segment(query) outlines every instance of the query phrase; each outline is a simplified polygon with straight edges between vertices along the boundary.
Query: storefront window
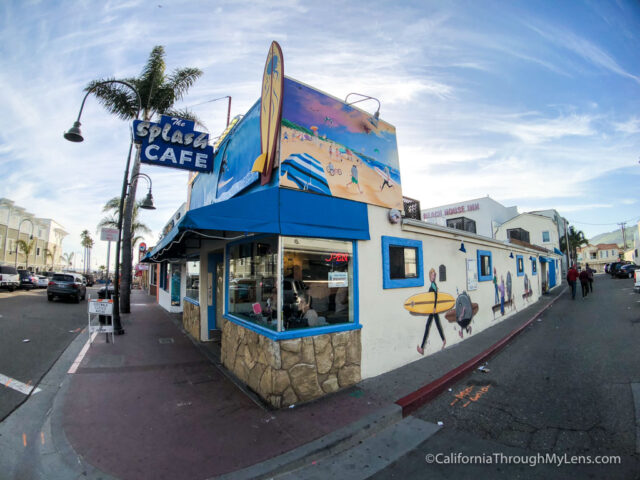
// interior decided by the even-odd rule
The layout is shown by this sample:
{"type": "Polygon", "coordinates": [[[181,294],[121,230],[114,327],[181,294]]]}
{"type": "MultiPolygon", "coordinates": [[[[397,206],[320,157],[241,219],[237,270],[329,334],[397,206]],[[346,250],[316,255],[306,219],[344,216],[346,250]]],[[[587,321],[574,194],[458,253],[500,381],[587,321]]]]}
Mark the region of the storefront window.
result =
{"type": "Polygon", "coordinates": [[[193,300],[197,302],[199,301],[199,285],[200,265],[200,261],[198,260],[193,261],[189,260],[186,265],[186,297],[193,300]]]}
{"type": "Polygon", "coordinates": [[[353,246],[352,242],[305,238],[283,237],[282,292],[282,320],[283,330],[299,329],[354,322],[353,246]]]}
{"type": "Polygon", "coordinates": [[[273,330],[277,330],[277,293],[276,282],[277,274],[278,242],[277,237],[267,237],[250,242],[233,245],[229,248],[228,307],[228,313],[240,318],[273,330]]]}

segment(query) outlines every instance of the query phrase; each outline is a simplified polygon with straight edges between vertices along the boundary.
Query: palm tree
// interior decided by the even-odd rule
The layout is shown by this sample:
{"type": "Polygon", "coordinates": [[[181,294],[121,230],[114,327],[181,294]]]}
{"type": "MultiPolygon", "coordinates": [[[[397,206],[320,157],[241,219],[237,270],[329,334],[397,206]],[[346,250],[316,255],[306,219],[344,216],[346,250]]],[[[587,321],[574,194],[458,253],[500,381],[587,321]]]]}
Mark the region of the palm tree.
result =
{"type": "Polygon", "coordinates": [[[34,239],[29,242],[24,241],[26,240],[19,239],[16,243],[19,248],[25,255],[25,268],[28,268],[28,259],[30,254],[33,250],[35,246],[35,239],[34,239]]]}
{"type": "MultiPolygon", "coordinates": [[[[152,233],[149,227],[139,221],[138,216],[143,201],[137,201],[134,205],[133,209],[131,229],[131,237],[130,241],[131,249],[131,258],[133,258],[133,248],[136,243],[143,238],[141,234],[150,234],[152,233]]],[[[98,229],[105,227],[112,228],[117,228],[118,223],[117,219],[120,203],[120,197],[114,197],[107,202],[103,208],[103,212],[108,212],[111,214],[102,218],[98,225],[98,229]]]]}
{"type": "Polygon", "coordinates": [[[89,272],[88,268],[90,255],[89,253],[91,245],[92,247],[93,241],[90,235],[89,231],[85,229],[80,233],[81,239],[81,245],[84,250],[83,255],[84,253],[85,274],[89,272]]]}
{"type": "MultiPolygon", "coordinates": [[[[182,99],[189,89],[202,74],[202,70],[195,68],[187,68],[177,69],[166,75],[165,53],[164,46],[154,46],[140,77],[120,79],[134,86],[140,95],[143,120],[151,120],[155,115],[164,114],[197,121],[193,114],[186,110],[174,110],[175,103],[182,99]]],[[[110,78],[92,81],[84,91],[95,89],[93,93],[109,112],[124,120],[134,119],[138,108],[137,96],[126,86],[114,83],[102,85],[99,83],[115,79],[110,78]]],[[[120,312],[130,313],[130,290],[132,278],[132,234],[133,213],[135,201],[125,202],[122,229],[122,275],[120,305],[120,312]]],[[[135,199],[137,180],[135,176],[139,173],[140,161],[138,152],[135,158],[131,172],[132,181],[128,198],[135,199]]]]}
{"type": "Polygon", "coordinates": [[[72,251],[71,253],[67,252],[62,255],[62,259],[69,269],[70,267],[71,269],[71,265],[73,261],[73,259],[75,254],[72,251]]]}
{"type": "MultiPolygon", "coordinates": [[[[570,263],[575,263],[577,258],[577,250],[580,246],[588,244],[588,241],[581,230],[576,230],[572,225],[568,229],[567,233],[569,248],[570,259],[570,263]]],[[[563,236],[560,240],[561,249],[564,251],[567,251],[566,246],[566,241],[563,236]]]]}
{"type": "Polygon", "coordinates": [[[53,245],[52,249],[46,248],[44,249],[45,261],[45,267],[46,265],[46,260],[47,258],[51,258],[51,269],[54,270],[55,257],[56,255],[57,249],[57,245],[53,245]]]}

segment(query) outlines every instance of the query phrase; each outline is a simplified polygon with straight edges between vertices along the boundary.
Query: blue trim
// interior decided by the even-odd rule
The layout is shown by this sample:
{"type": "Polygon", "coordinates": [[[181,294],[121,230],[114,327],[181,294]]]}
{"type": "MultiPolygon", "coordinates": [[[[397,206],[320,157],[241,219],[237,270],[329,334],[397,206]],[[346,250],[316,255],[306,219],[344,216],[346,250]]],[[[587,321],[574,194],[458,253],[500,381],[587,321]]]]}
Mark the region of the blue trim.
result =
{"type": "Polygon", "coordinates": [[[383,289],[403,288],[424,286],[424,271],[423,264],[422,241],[388,236],[381,236],[383,271],[383,289]],[[417,277],[413,278],[399,279],[390,279],[390,267],[389,246],[396,246],[413,248],[417,248],[417,277]]]}
{"type": "Polygon", "coordinates": [[[184,300],[194,305],[199,307],[200,306],[199,302],[190,298],[185,296],[183,299],[184,300]]]}
{"type": "Polygon", "coordinates": [[[537,260],[536,258],[532,258],[531,262],[532,266],[532,276],[535,275],[537,275],[537,260]]]}
{"type": "Polygon", "coordinates": [[[517,276],[524,276],[524,260],[523,255],[516,255],[516,264],[517,276]],[[520,260],[522,263],[522,269],[518,268],[520,267],[520,260]]]}
{"type": "Polygon", "coordinates": [[[493,281],[493,269],[492,252],[484,250],[477,250],[477,265],[478,281],[493,281]],[[481,256],[488,256],[490,260],[489,269],[489,275],[482,275],[481,260],[481,256]]]}
{"type": "Polygon", "coordinates": [[[359,328],[361,328],[359,322],[359,287],[358,264],[358,254],[357,241],[352,241],[353,249],[353,298],[354,320],[353,324],[359,328]]]}

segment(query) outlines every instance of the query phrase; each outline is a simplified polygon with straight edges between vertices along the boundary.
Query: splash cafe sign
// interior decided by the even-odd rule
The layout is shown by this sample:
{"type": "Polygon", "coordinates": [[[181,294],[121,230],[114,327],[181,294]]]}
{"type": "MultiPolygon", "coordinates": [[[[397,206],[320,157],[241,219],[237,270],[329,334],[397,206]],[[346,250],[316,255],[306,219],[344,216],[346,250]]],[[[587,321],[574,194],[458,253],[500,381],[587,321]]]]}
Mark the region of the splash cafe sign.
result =
{"type": "Polygon", "coordinates": [[[140,157],[142,163],[200,172],[211,172],[213,164],[213,147],[208,145],[209,134],[194,131],[195,122],[183,119],[162,115],[159,123],[139,120],[133,120],[133,133],[135,142],[141,144],[140,157]]]}

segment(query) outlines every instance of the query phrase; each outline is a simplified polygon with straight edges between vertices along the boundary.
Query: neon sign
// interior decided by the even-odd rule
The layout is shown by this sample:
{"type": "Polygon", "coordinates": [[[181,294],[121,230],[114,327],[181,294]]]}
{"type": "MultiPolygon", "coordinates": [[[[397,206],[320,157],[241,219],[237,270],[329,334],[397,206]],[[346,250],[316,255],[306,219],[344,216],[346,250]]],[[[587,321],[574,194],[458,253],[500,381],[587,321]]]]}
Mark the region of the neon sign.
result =
{"type": "Polygon", "coordinates": [[[344,263],[349,261],[349,255],[345,253],[331,253],[329,258],[325,258],[324,260],[325,262],[329,262],[334,261],[340,263],[344,263]]]}

